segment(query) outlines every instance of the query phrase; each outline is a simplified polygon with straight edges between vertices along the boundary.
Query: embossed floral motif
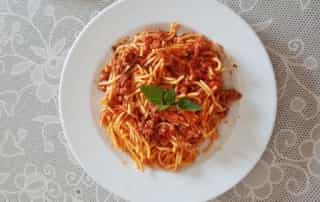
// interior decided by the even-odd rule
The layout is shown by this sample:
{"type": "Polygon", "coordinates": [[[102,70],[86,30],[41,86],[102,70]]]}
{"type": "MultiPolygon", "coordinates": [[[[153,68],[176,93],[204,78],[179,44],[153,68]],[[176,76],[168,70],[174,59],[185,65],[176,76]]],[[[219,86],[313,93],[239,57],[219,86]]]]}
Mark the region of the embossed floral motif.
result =
{"type": "Polygon", "coordinates": [[[247,197],[259,200],[267,199],[271,194],[273,190],[273,185],[280,183],[283,177],[283,170],[275,162],[275,157],[274,153],[270,150],[266,150],[264,154],[263,160],[260,160],[255,167],[244,180],[235,187],[235,193],[242,197],[247,197]]]}
{"type": "Polygon", "coordinates": [[[316,124],[312,129],[310,133],[311,133],[311,138],[304,141],[301,145],[299,149],[299,152],[303,155],[305,159],[308,159],[308,163],[307,164],[308,170],[311,174],[319,179],[320,179],[320,124],[316,124]]]}
{"type": "Polygon", "coordinates": [[[58,198],[62,195],[62,190],[59,184],[52,180],[53,177],[54,169],[47,166],[45,169],[45,174],[39,171],[37,166],[33,164],[26,164],[23,172],[15,176],[15,185],[19,190],[19,197],[20,201],[34,201],[32,202],[40,201],[44,201],[47,197],[54,198],[58,198]],[[48,176],[48,170],[52,173],[48,176]]]}
{"type": "Polygon", "coordinates": [[[8,116],[12,116],[14,112],[15,105],[17,104],[18,92],[10,90],[5,90],[7,91],[0,92],[0,108],[2,107],[4,111],[8,116]]]}
{"type": "Polygon", "coordinates": [[[253,9],[255,7],[259,0],[240,0],[240,7],[242,11],[249,11],[253,9]]]}
{"type": "Polygon", "coordinates": [[[36,95],[41,102],[48,102],[56,96],[57,92],[57,86],[56,82],[54,83],[49,83],[48,80],[51,79],[57,79],[61,71],[63,61],[66,53],[63,51],[65,47],[65,43],[66,43],[64,38],[60,39],[55,45],[47,50],[45,48],[33,47],[30,48],[32,52],[43,60],[42,64],[37,64],[31,73],[31,79],[34,85],[38,86],[37,87],[36,95]]]}
{"type": "Polygon", "coordinates": [[[20,143],[21,139],[19,139],[17,140],[11,130],[8,130],[0,132],[0,157],[10,158],[20,156],[26,155],[24,150],[21,146],[20,143]]]}
{"type": "Polygon", "coordinates": [[[303,114],[302,112],[306,105],[306,102],[304,98],[300,97],[295,97],[291,100],[290,104],[290,108],[293,112],[300,113],[302,116],[303,114]]]}
{"type": "Polygon", "coordinates": [[[311,0],[299,0],[300,2],[301,9],[303,10],[307,9],[309,5],[311,2],[311,0]]]}
{"type": "Polygon", "coordinates": [[[20,22],[16,21],[12,22],[8,27],[6,24],[6,16],[2,15],[0,15],[0,55],[1,55],[5,54],[5,50],[8,49],[10,49],[10,46],[13,41],[15,41],[20,44],[23,43],[24,39],[20,32],[21,30],[21,26],[20,22]]]}
{"type": "Polygon", "coordinates": [[[49,141],[45,134],[45,132],[48,127],[49,126],[53,124],[55,125],[60,124],[60,122],[59,118],[55,115],[39,115],[41,116],[34,117],[32,120],[32,121],[40,123],[42,125],[41,130],[42,139],[43,139],[44,152],[51,153],[55,151],[55,147],[53,143],[49,141]]]}
{"type": "Polygon", "coordinates": [[[312,56],[308,56],[304,61],[304,65],[305,65],[307,69],[312,70],[318,70],[319,68],[319,64],[316,58],[312,56]]]}

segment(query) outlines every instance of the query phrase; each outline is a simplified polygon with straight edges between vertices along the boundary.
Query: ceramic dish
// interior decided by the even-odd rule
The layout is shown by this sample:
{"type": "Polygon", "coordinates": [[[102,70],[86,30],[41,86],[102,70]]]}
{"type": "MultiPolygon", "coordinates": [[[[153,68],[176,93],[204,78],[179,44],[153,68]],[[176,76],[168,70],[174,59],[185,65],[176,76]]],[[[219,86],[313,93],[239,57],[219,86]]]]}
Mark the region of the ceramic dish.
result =
{"type": "Polygon", "coordinates": [[[181,201],[188,202],[197,202],[209,200],[228,190],[246,176],[255,165],[262,155],[271,136],[276,114],[276,88],[274,74],[270,60],[261,42],[249,26],[238,16],[228,8],[213,0],[194,1],[190,0],[130,0],[126,1],[119,1],[104,10],[85,27],[72,47],[66,60],[60,86],[60,112],[64,130],[72,151],[86,172],[91,176],[102,186],[125,199],[140,202],[175,202],[181,201]],[[226,125],[222,136],[229,137],[219,149],[204,159],[199,159],[190,168],[174,173],[150,169],[140,172],[134,168],[129,160],[127,166],[121,163],[125,157],[118,151],[113,148],[98,124],[98,113],[99,107],[97,103],[101,95],[96,86],[96,80],[99,69],[111,53],[111,47],[119,38],[147,28],[165,28],[170,23],[176,21],[193,30],[206,36],[224,46],[226,52],[232,56],[239,65],[236,86],[243,96],[236,111],[236,115],[230,115],[237,118],[230,126],[226,125]]]}

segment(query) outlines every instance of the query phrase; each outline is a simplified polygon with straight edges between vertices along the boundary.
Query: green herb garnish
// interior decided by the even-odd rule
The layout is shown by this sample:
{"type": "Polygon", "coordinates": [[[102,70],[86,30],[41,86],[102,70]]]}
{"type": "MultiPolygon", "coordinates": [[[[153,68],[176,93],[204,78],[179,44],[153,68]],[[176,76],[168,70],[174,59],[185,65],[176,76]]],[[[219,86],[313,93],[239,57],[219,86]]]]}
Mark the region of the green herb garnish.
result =
{"type": "Polygon", "coordinates": [[[164,104],[169,105],[171,105],[175,103],[176,95],[175,91],[173,90],[167,90],[169,91],[164,91],[163,99],[164,103],[164,104]]]}
{"type": "Polygon", "coordinates": [[[174,90],[166,90],[161,88],[161,87],[154,85],[146,85],[141,87],[140,88],[140,89],[143,94],[147,99],[149,102],[156,106],[159,111],[165,110],[169,108],[171,106],[177,106],[179,109],[187,111],[191,111],[195,112],[201,110],[201,106],[193,102],[189,99],[185,98],[179,99],[176,103],[176,94],[174,90]]]}
{"type": "Polygon", "coordinates": [[[163,98],[164,90],[158,86],[152,85],[147,85],[149,86],[144,86],[140,87],[140,89],[141,91],[148,100],[150,102],[155,105],[163,105],[163,98]]]}
{"type": "Polygon", "coordinates": [[[179,100],[177,104],[178,107],[183,110],[188,111],[193,111],[193,112],[201,110],[201,108],[198,104],[194,103],[190,100],[186,98],[183,98],[179,100]]]}

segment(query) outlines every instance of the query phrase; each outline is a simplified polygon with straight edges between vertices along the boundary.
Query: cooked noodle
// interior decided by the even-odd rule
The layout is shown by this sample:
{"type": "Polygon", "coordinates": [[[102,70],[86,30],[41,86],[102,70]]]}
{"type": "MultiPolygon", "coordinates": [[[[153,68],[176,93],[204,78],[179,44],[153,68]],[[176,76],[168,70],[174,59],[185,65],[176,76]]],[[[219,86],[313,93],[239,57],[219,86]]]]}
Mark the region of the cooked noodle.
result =
{"type": "Polygon", "coordinates": [[[224,70],[223,61],[225,56],[223,48],[219,45],[196,33],[177,34],[178,24],[174,23],[170,26],[170,31],[142,32],[135,34],[132,39],[127,38],[116,44],[113,48],[114,52],[112,58],[100,73],[98,88],[106,93],[101,101],[101,126],[107,130],[107,134],[115,147],[127,153],[134,161],[137,168],[142,170],[145,166],[161,168],[166,170],[175,171],[193,163],[201,152],[201,145],[207,144],[205,151],[209,149],[218,138],[217,128],[227,114],[232,102],[240,99],[241,94],[233,89],[224,89],[222,74],[224,70]],[[140,90],[142,86],[151,84],[159,86],[164,89],[173,89],[176,93],[176,99],[187,98],[201,106],[201,110],[196,112],[184,111],[175,107],[171,107],[163,111],[159,111],[156,107],[147,100],[140,90]]]}

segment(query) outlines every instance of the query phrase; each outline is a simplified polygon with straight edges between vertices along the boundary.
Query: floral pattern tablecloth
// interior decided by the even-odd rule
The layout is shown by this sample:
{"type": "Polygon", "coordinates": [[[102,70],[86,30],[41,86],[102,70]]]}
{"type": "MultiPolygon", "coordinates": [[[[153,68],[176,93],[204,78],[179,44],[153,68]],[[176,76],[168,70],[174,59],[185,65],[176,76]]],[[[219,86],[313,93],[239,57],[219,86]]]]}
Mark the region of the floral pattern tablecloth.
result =
{"type": "MultiPolygon", "coordinates": [[[[121,197],[111,193],[97,185],[79,166],[68,149],[59,120],[57,100],[58,87],[63,61],[71,45],[84,25],[103,8],[114,2],[111,0],[0,0],[0,202],[14,201],[27,202],[77,202],[101,202],[124,201],[121,197]]],[[[252,172],[242,181],[231,190],[216,199],[211,200],[216,202],[229,201],[320,201],[320,64],[320,0],[220,0],[220,2],[228,6],[245,19],[257,33],[263,42],[272,60],[277,81],[278,95],[278,108],[277,119],[272,138],[265,153],[252,172]]]]}

